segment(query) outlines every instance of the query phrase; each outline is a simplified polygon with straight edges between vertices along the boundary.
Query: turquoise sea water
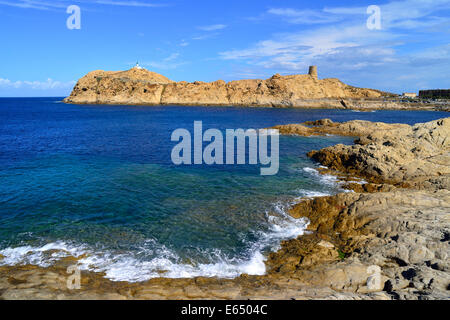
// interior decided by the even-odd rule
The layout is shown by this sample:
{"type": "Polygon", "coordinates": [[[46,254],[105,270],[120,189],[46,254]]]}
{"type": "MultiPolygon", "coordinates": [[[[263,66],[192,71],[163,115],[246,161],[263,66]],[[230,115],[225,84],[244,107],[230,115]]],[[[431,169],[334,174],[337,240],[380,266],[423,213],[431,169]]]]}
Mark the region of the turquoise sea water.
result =
{"type": "Polygon", "coordinates": [[[360,119],[411,124],[446,117],[448,113],[408,111],[380,111],[368,113],[337,110],[316,110],[214,107],[156,107],[65,105],[58,98],[18,99],[2,98],[0,102],[0,253],[6,257],[0,263],[12,265],[29,263],[46,266],[63,256],[87,254],[80,262],[81,268],[105,272],[107,277],[114,280],[139,281],[159,276],[174,277],[210,276],[233,277],[243,273],[264,274],[264,253],[277,248],[281,240],[298,236],[304,231],[305,221],[291,219],[284,210],[303,197],[337,193],[339,188],[332,177],[318,175],[314,169],[318,166],[305,156],[308,151],[339,143],[351,144],[354,139],[346,137],[280,137],[280,170],[276,176],[260,176],[258,166],[247,165],[231,166],[174,166],[169,157],[175,143],[170,141],[171,132],[178,128],[193,129],[194,121],[203,121],[203,128],[233,129],[263,128],[279,124],[296,123],[324,118],[340,121],[360,119]]]}

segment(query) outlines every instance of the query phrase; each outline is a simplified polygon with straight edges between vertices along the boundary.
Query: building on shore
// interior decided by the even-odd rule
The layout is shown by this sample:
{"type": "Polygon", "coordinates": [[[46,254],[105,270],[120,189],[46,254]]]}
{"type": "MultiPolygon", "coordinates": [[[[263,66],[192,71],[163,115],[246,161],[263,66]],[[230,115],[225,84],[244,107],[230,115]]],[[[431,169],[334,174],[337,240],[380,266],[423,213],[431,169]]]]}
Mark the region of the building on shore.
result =
{"type": "Polygon", "coordinates": [[[417,98],[417,93],[403,93],[402,96],[404,98],[417,98]]]}
{"type": "Polygon", "coordinates": [[[450,89],[437,89],[435,90],[423,90],[419,91],[419,97],[423,99],[450,99],[450,89]]]}

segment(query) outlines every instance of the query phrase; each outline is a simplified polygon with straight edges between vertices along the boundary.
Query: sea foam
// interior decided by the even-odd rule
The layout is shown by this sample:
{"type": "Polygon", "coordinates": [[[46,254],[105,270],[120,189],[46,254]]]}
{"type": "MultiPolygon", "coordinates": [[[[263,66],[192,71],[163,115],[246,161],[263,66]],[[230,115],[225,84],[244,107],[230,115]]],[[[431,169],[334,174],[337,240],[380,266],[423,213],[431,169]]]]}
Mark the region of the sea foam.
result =
{"type": "Polygon", "coordinates": [[[286,213],[292,203],[279,203],[274,204],[273,209],[266,212],[267,219],[270,224],[267,231],[256,231],[257,240],[252,243],[247,253],[248,259],[228,258],[219,250],[214,250],[202,253],[214,263],[195,263],[191,264],[183,263],[176,253],[154,240],[147,240],[137,252],[118,253],[108,250],[91,249],[87,246],[61,241],[50,243],[40,247],[24,246],[0,250],[0,254],[6,257],[0,261],[0,265],[21,265],[30,264],[45,267],[52,265],[59,259],[70,256],[78,258],[77,264],[80,269],[96,272],[104,272],[106,278],[115,281],[139,282],[159,277],[172,278],[213,277],[226,278],[234,278],[242,274],[257,275],[262,275],[266,272],[264,251],[269,250],[277,250],[281,240],[291,239],[303,234],[308,224],[307,219],[294,219],[286,213]],[[157,257],[148,260],[139,258],[136,256],[147,256],[151,254],[157,257]]]}
{"type": "MultiPolygon", "coordinates": [[[[78,258],[77,264],[81,270],[105,273],[105,277],[113,281],[139,282],[159,277],[172,278],[213,277],[226,278],[235,278],[242,274],[257,275],[262,275],[266,273],[265,260],[265,252],[278,250],[282,240],[294,239],[304,234],[309,222],[307,218],[295,219],[289,215],[288,211],[292,206],[306,198],[310,198],[331,195],[331,192],[297,189],[298,196],[288,201],[278,201],[265,213],[268,224],[268,229],[255,231],[256,240],[252,242],[246,253],[247,258],[229,258],[217,249],[202,253],[212,263],[186,263],[172,250],[152,239],[145,241],[137,252],[115,252],[106,249],[92,248],[86,245],[59,241],[47,244],[39,247],[25,246],[0,250],[0,254],[6,257],[0,261],[0,265],[20,265],[31,264],[43,267],[47,267],[53,264],[59,259],[70,256],[78,258]],[[151,259],[139,258],[152,256],[151,259]]],[[[311,175],[327,187],[340,185],[338,179],[330,175],[323,175],[313,168],[307,167],[302,170],[311,175]]]]}

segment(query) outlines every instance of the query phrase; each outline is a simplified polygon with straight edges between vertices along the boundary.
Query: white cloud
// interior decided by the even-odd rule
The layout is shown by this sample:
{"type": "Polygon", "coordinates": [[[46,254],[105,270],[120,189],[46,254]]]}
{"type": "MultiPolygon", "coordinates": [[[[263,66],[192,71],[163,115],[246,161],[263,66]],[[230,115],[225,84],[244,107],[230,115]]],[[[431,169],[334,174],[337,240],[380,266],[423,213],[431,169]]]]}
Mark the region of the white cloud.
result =
{"type": "Polygon", "coordinates": [[[154,61],[146,62],[142,63],[142,65],[150,68],[165,70],[175,69],[179,67],[180,66],[187,64],[187,62],[179,60],[181,54],[177,53],[173,53],[168,56],[158,61],[154,61]]]}
{"type": "Polygon", "coordinates": [[[70,81],[66,82],[56,81],[50,78],[47,79],[47,81],[22,81],[20,80],[16,81],[12,81],[8,79],[0,78],[0,88],[28,89],[38,90],[61,89],[71,89],[76,83],[76,81],[70,81]]]}
{"type": "Polygon", "coordinates": [[[364,26],[331,27],[327,27],[296,33],[279,34],[272,39],[260,41],[248,49],[227,51],[220,54],[222,58],[230,60],[235,59],[249,59],[253,60],[257,59],[266,58],[273,61],[288,61],[293,62],[298,61],[307,62],[317,56],[327,54],[331,54],[340,48],[353,47],[357,47],[362,42],[366,43],[377,42],[381,39],[386,40],[388,36],[382,36],[383,32],[373,32],[369,30],[364,26]]]}
{"type": "Polygon", "coordinates": [[[217,37],[220,33],[219,31],[224,29],[227,28],[227,25],[221,24],[216,24],[214,25],[200,26],[196,29],[206,32],[203,34],[197,35],[192,37],[192,40],[197,40],[195,41],[209,39],[217,37]]]}
{"type": "Polygon", "coordinates": [[[0,1],[0,5],[4,5],[9,6],[26,9],[48,10],[55,8],[64,8],[68,6],[67,2],[65,4],[59,1],[49,2],[30,0],[20,0],[15,2],[7,1],[0,1]]]}
{"type": "MultiPolygon", "coordinates": [[[[427,17],[431,14],[444,10],[450,9],[450,0],[405,0],[403,1],[395,1],[379,6],[381,10],[382,21],[385,28],[413,28],[426,26],[441,22],[446,19],[433,16],[427,17]]],[[[301,24],[329,23],[333,22],[342,21],[353,17],[366,15],[367,7],[327,7],[320,10],[298,10],[290,8],[274,8],[267,11],[268,14],[280,16],[290,23],[301,24]]]]}
{"type": "Polygon", "coordinates": [[[197,36],[192,37],[192,40],[202,40],[211,39],[216,37],[221,33],[215,32],[213,33],[209,32],[209,33],[197,36]]]}
{"type": "Polygon", "coordinates": [[[101,0],[97,0],[96,3],[106,5],[122,6],[139,7],[164,7],[168,5],[166,4],[158,4],[145,2],[133,1],[117,1],[101,0]]]}
{"type": "Polygon", "coordinates": [[[173,61],[177,59],[180,55],[179,53],[174,53],[170,55],[164,59],[162,60],[167,62],[169,61],[173,61]]]}
{"type": "Polygon", "coordinates": [[[92,4],[108,5],[117,6],[140,7],[165,7],[169,5],[165,4],[155,3],[150,2],[138,1],[125,1],[103,0],[90,1],[82,0],[58,0],[52,1],[30,0],[6,1],[1,0],[0,5],[4,5],[9,6],[26,9],[48,10],[57,9],[65,9],[70,5],[75,3],[92,4]]]}
{"type": "MultiPolygon", "coordinates": [[[[327,8],[320,10],[269,9],[265,15],[277,16],[291,24],[308,24],[308,27],[294,32],[272,35],[245,48],[229,50],[218,54],[222,59],[235,61],[256,71],[264,70],[268,72],[293,73],[306,72],[308,65],[315,64],[326,74],[351,79],[359,78],[372,83],[377,83],[382,88],[399,86],[395,79],[400,74],[421,72],[424,78],[427,73],[425,66],[438,63],[445,70],[450,71],[450,50],[441,44],[446,37],[441,37],[439,42],[430,41],[430,35],[420,35],[424,32],[448,32],[448,30],[439,30],[438,26],[449,25],[450,18],[441,11],[450,8],[450,1],[438,0],[421,1],[417,0],[394,1],[381,6],[382,30],[369,30],[366,26],[366,21],[369,16],[366,12],[366,8],[358,7],[327,8]],[[425,51],[422,46],[414,47],[415,42],[435,47],[425,51]],[[321,23],[320,27],[313,22],[314,18],[321,23]],[[336,20],[340,23],[327,23],[336,20]],[[409,48],[404,50],[405,45],[409,48]]],[[[438,79],[438,74],[428,69],[428,77],[438,79]]],[[[441,77],[444,81],[449,86],[449,80],[441,77]]],[[[410,86],[415,85],[411,79],[410,86]]]]}
{"type": "Polygon", "coordinates": [[[228,26],[227,25],[221,24],[216,24],[214,25],[200,26],[196,28],[203,31],[215,31],[224,29],[228,26]]]}
{"type": "Polygon", "coordinates": [[[342,17],[324,12],[325,11],[311,10],[299,10],[288,8],[272,8],[267,11],[268,14],[279,16],[283,18],[287,21],[291,23],[298,24],[314,24],[329,23],[336,22],[342,19],[342,17]]]}

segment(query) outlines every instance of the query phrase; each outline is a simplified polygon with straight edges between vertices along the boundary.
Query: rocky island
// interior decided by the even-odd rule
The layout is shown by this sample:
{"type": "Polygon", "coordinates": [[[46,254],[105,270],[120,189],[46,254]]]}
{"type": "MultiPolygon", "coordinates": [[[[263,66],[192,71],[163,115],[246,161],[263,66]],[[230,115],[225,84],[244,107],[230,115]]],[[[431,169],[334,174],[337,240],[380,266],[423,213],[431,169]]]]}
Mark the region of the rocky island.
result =
{"type": "Polygon", "coordinates": [[[303,75],[282,76],[277,74],[266,80],[246,80],[232,81],[228,83],[222,80],[209,83],[197,81],[192,83],[184,82],[174,82],[161,75],[136,66],[128,71],[118,72],[94,71],[89,73],[78,81],[71,94],[64,102],[70,103],[155,105],[178,105],[253,106],[298,107],[307,105],[320,106],[324,107],[331,103],[335,106],[345,107],[345,103],[342,99],[380,98],[385,93],[375,90],[358,88],[346,85],[337,79],[330,79],[318,80],[316,67],[311,67],[309,74],[303,75]]]}
{"type": "Polygon", "coordinates": [[[372,89],[359,88],[348,85],[335,78],[319,79],[316,66],[311,66],[307,74],[282,76],[277,74],[266,80],[258,79],[232,81],[228,83],[222,80],[215,81],[210,83],[198,81],[190,83],[185,81],[175,82],[162,75],[138,66],[126,71],[93,71],[81,78],[75,86],[70,96],[64,99],[64,103],[81,104],[138,105],[173,105],[269,107],[326,108],[366,110],[383,109],[397,109],[448,110],[448,104],[434,104],[412,101],[403,101],[394,94],[372,89]]]}
{"type": "Polygon", "coordinates": [[[82,290],[68,290],[66,268],[80,258],[68,257],[47,268],[30,266],[0,266],[0,298],[7,299],[243,299],[450,299],[450,293],[450,117],[416,125],[374,123],[356,120],[343,123],[335,123],[327,119],[299,124],[276,126],[282,134],[308,135],[335,134],[358,137],[354,145],[338,145],[311,152],[308,155],[323,165],[322,172],[337,174],[346,188],[354,191],[330,196],[302,199],[290,209],[290,214],[294,217],[309,220],[308,233],[295,239],[283,241],[279,250],[268,255],[266,259],[266,275],[258,276],[242,275],[235,279],[202,278],[182,279],[159,278],[139,283],[114,282],[104,278],[103,274],[82,271],[82,290]]]}
{"type": "Polygon", "coordinates": [[[308,74],[302,75],[281,76],[277,74],[266,80],[257,79],[232,81],[227,83],[222,80],[209,83],[198,81],[190,83],[184,81],[175,82],[162,75],[152,72],[140,67],[135,67],[129,70],[114,72],[97,70],[89,73],[78,81],[71,94],[63,102],[78,104],[114,104],[137,105],[189,105],[212,106],[252,106],[275,107],[340,108],[399,108],[398,104],[383,99],[393,95],[377,90],[357,88],[347,85],[336,79],[327,79],[319,80],[316,66],[311,66],[308,74]]]}

